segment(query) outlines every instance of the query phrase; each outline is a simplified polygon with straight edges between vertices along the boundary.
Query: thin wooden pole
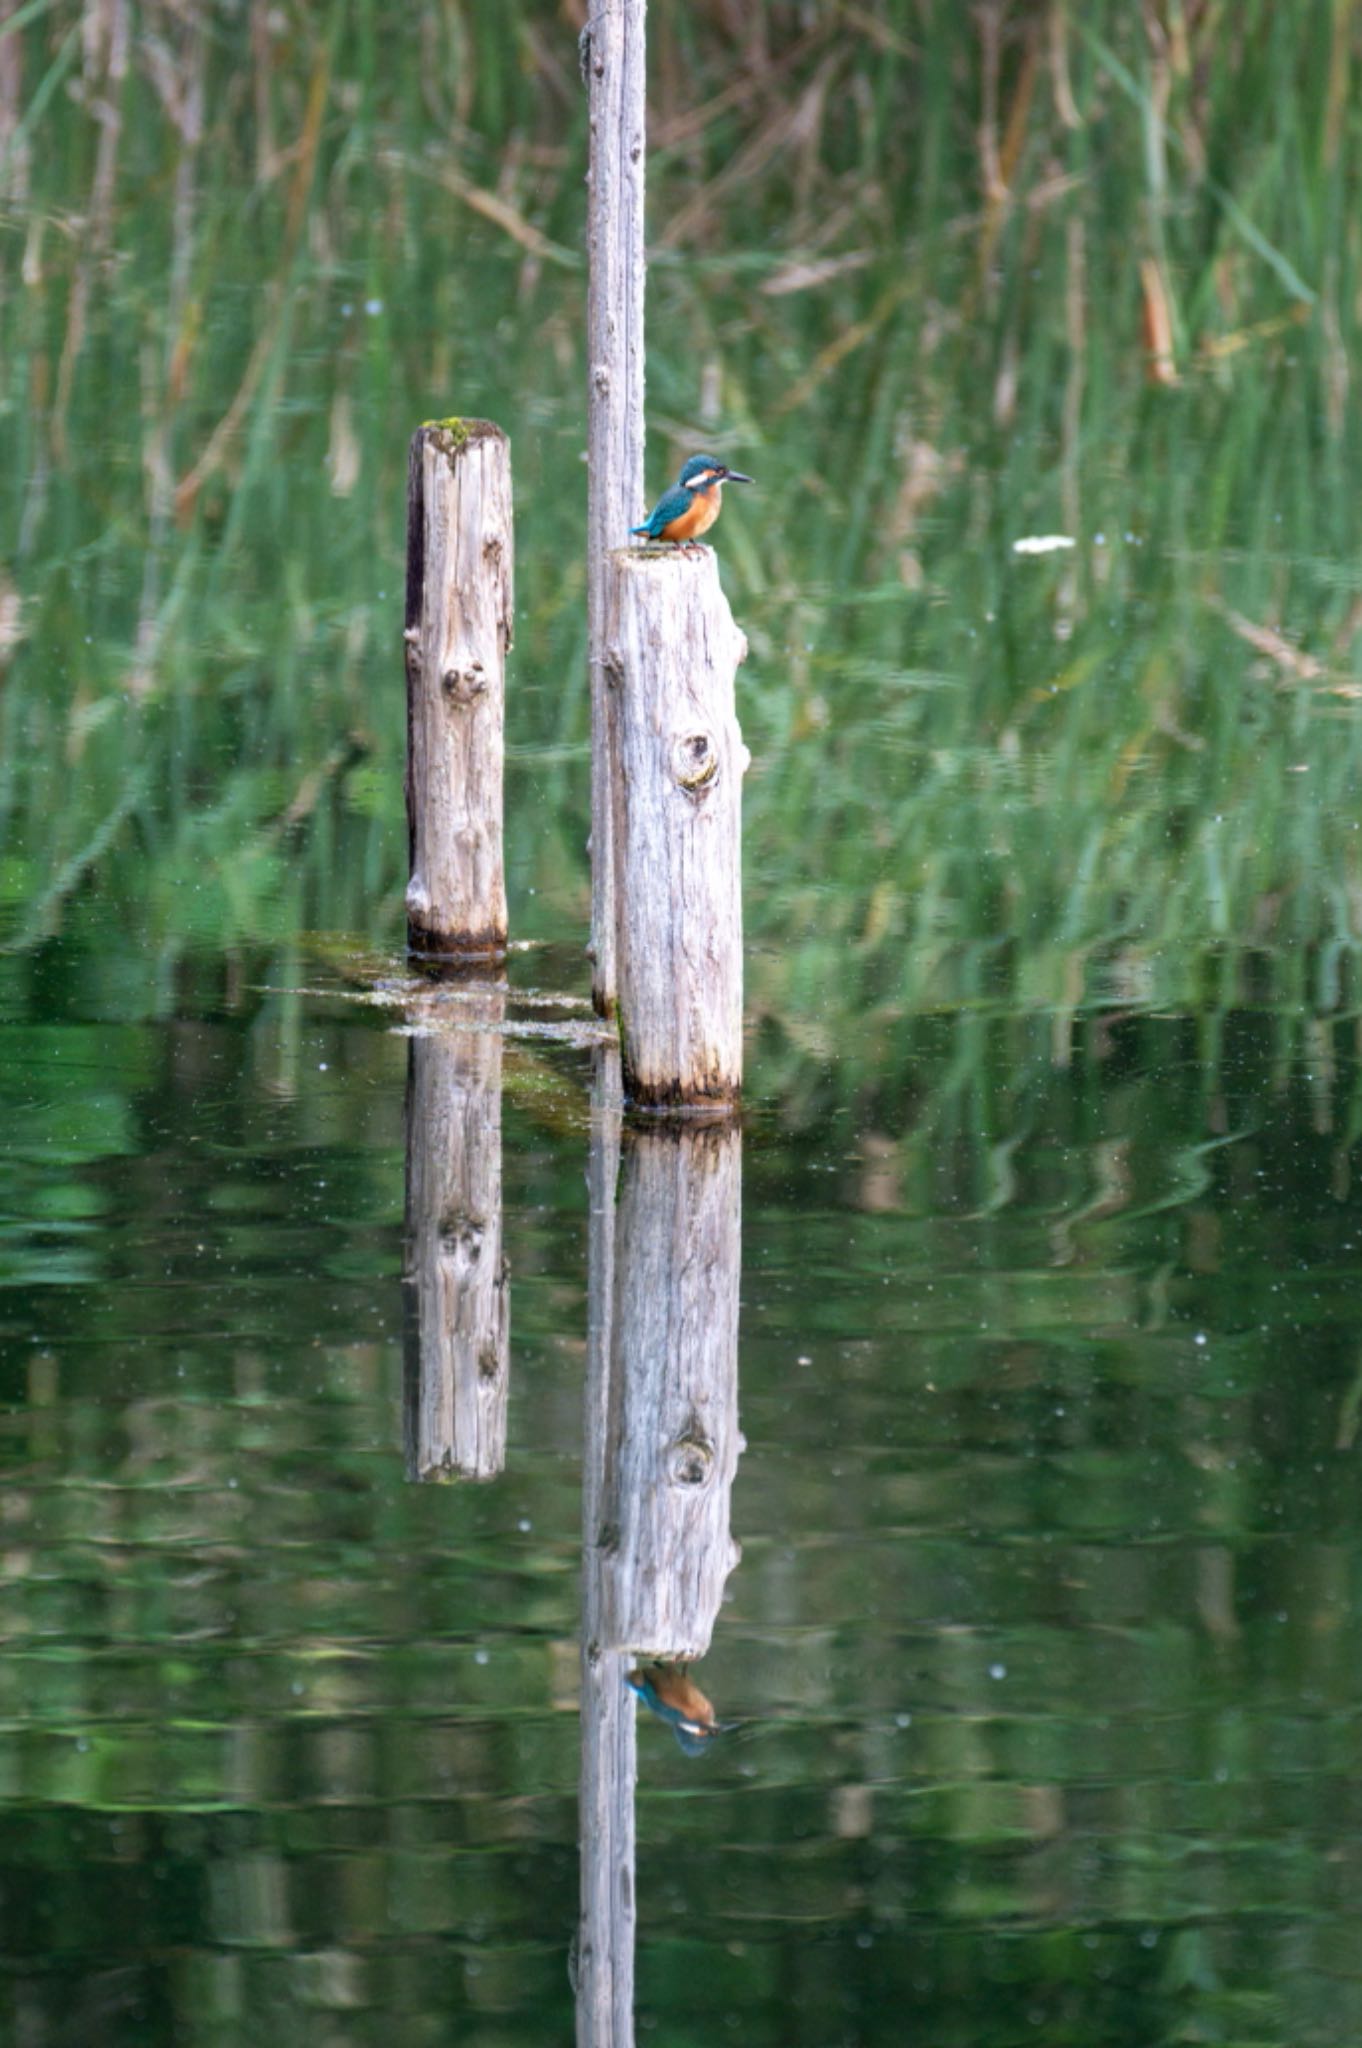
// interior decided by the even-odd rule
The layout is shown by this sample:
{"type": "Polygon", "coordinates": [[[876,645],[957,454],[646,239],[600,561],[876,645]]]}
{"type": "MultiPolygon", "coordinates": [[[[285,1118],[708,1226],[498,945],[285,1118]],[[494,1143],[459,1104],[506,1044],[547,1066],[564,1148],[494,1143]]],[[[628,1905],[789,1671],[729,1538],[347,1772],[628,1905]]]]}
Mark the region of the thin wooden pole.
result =
{"type": "Polygon", "coordinates": [[[406,650],[408,726],[407,793],[411,873],[406,898],[409,945],[419,953],[473,956],[501,953],[508,939],[503,852],[504,665],[513,634],[513,537],[509,441],[492,422],[455,420],[425,425],[412,438],[409,461],[406,650]]]}
{"type": "Polygon", "coordinates": [[[588,637],[593,731],[591,848],[593,999],[599,1015],[614,1016],[617,998],[614,823],[611,799],[615,773],[610,694],[605,670],[605,591],[609,551],[626,544],[629,528],[644,515],[645,250],[644,227],[646,117],[645,0],[591,0],[590,19],[580,41],[581,66],[588,92],[589,138],[587,225],[588,271],[588,637]]]}
{"type": "Polygon", "coordinates": [[[707,547],[689,555],[635,547],[609,556],[606,596],[606,673],[612,696],[616,750],[614,796],[619,992],[625,1093],[639,1107],[726,1110],[737,1104],[742,1080],[741,782],[749,760],[736,720],[734,680],[747,649],[720,586],[715,556],[707,547]]]}
{"type": "Polygon", "coordinates": [[[502,1035],[506,988],[498,985],[464,990],[459,1012],[472,1029],[438,1029],[409,1039],[406,1110],[405,1337],[405,1417],[407,1476],[411,1479],[496,1477],[505,1465],[510,1356],[510,1288],[503,1243],[501,1115],[502,1035]]]}

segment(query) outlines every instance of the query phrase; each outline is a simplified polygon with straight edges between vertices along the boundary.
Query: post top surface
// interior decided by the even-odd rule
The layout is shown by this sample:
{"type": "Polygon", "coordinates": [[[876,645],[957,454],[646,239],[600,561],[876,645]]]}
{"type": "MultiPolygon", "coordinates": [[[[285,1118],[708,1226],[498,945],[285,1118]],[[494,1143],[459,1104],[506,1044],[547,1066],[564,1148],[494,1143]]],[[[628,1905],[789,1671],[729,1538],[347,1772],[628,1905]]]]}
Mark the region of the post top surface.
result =
{"type": "Polygon", "coordinates": [[[612,558],[623,565],[631,567],[648,567],[660,563],[689,564],[692,570],[696,567],[717,566],[717,554],[713,548],[702,543],[688,544],[686,548],[679,548],[671,542],[645,542],[628,544],[610,551],[612,558]]]}
{"type": "Polygon", "coordinates": [[[429,437],[439,445],[446,454],[454,456],[471,444],[490,439],[507,445],[509,437],[497,423],[483,419],[449,416],[444,418],[426,420],[416,431],[416,438],[429,437]]]}

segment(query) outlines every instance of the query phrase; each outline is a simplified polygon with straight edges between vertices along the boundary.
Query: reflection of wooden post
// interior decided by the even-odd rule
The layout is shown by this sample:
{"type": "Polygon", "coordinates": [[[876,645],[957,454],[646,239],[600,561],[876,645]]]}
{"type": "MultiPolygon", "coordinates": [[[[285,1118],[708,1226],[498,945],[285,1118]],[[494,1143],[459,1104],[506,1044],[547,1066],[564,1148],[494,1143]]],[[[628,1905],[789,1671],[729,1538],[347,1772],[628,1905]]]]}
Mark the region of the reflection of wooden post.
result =
{"type": "Polygon", "coordinates": [[[647,1106],[730,1105],[740,1094],[742,1074],[741,782],[748,760],[734,712],[734,678],[747,644],[733,621],[711,549],[689,556],[635,548],[612,553],[605,593],[605,657],[615,750],[614,846],[619,992],[625,1091],[630,1101],[647,1106]]]}
{"type": "Polygon", "coordinates": [[[743,1444],[738,1425],[737,1350],[740,1267],[741,1134],[734,1126],[708,1126],[630,1131],[625,1157],[615,1238],[614,1315],[611,1337],[611,1400],[605,1486],[595,1540],[605,1550],[603,1639],[612,1648],[673,1660],[691,1661],[705,1655],[729,1572],[740,1554],[730,1535],[730,1490],[743,1444]]]}
{"type": "Polygon", "coordinates": [[[501,1092],[503,989],[490,987],[471,996],[463,1014],[482,1028],[437,1031],[409,1039],[407,1102],[407,1171],[404,1276],[406,1304],[405,1405],[408,1478],[420,1479],[454,1475],[481,1479],[493,1477],[504,1468],[509,1371],[509,1284],[502,1244],[501,1092]]]}
{"type": "Polygon", "coordinates": [[[408,730],[407,784],[410,872],[406,901],[410,946],[423,953],[486,954],[504,950],[507,934],[503,852],[504,673],[513,620],[513,542],[509,443],[501,429],[490,422],[453,420],[421,427],[412,438],[409,461],[406,623],[408,730]]]}
{"type": "Polygon", "coordinates": [[[602,1619],[607,1555],[599,1543],[610,1405],[611,1332],[614,1296],[615,1193],[620,1147],[618,1047],[611,1045],[597,1051],[588,1181],[590,1203],[587,1358],[583,1500],[583,1583],[580,1813],[581,1907],[576,1960],[577,2048],[633,2048],[636,1708],[625,1678],[631,1660],[604,1645],[602,1619]]]}

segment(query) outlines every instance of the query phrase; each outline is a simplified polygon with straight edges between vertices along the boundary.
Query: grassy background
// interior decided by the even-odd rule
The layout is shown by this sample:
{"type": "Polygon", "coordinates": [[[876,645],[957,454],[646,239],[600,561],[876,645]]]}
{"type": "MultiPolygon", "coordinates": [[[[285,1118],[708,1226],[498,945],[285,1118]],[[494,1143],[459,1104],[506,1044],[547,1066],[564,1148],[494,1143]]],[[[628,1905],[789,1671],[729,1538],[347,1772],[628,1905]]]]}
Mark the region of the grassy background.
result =
{"type": "MultiPolygon", "coordinates": [[[[1359,15],[1351,0],[1147,5],[657,5],[651,11],[649,479],[659,485],[692,446],[716,445],[760,478],[719,532],[726,584],[753,649],[739,692],[754,763],[746,803],[750,1006],[776,1087],[809,1100],[899,1072],[912,1014],[949,1005],[1006,1010],[1269,1002],[1298,1017],[1355,1008],[1359,637],[1354,362],[1358,313],[1359,15]],[[1016,538],[1059,530],[1071,552],[1018,557],[1016,538]]],[[[524,937],[585,937],[587,769],[581,523],[584,118],[572,4],[212,7],[38,4],[12,13],[0,41],[0,914],[10,947],[84,929],[163,969],[192,944],[238,947],[317,927],[397,943],[402,874],[400,578],[404,444],[415,421],[453,408],[501,419],[515,443],[519,564],[508,817],[513,926],[524,937]]]]}

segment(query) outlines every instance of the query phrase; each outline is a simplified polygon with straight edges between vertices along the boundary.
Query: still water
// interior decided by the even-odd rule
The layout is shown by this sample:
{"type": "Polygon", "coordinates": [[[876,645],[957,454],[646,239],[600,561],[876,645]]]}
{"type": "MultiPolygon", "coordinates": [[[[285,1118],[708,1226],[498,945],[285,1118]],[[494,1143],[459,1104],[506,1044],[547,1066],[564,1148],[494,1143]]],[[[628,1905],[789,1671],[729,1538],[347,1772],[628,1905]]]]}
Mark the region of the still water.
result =
{"type": "Polygon", "coordinates": [[[1357,1908],[1362,1199],[1350,1169],[1361,1071],[1351,1027],[1300,1043],[1269,1014],[1051,1021],[946,1013],[914,1027],[914,1096],[790,1129],[756,1069],[744,1131],[724,1140],[614,1131],[592,1104],[592,1053],[579,1009],[530,1000],[562,964],[535,950],[512,957],[510,998],[423,988],[399,964],[310,955],[306,942],[283,955],[187,961],[155,1022],[123,1022],[117,983],[73,943],[4,961],[0,1069],[5,1099],[3,1625],[0,1813],[6,2037],[23,2044],[566,2040],[605,1964],[633,1986],[639,2038],[814,2043],[1339,2043],[1362,2027],[1357,1908]],[[687,1753],[664,1717],[637,1711],[624,1655],[580,1667],[584,1599],[600,1646],[658,1586],[713,1643],[692,1672],[720,1727],[687,1753]],[[661,1495],[600,1508],[622,1436],[644,1464],[668,1453],[617,1379],[651,1372],[709,1461],[667,1556],[655,1549],[661,1495]],[[506,1299],[445,1297],[451,1372],[472,1373],[485,1478],[419,1481],[441,1458],[433,1268],[471,1243],[506,1299]],[[588,1771],[637,1867],[583,1944],[577,1933],[582,1735],[588,1771]],[[995,1096],[987,1145],[974,1111],[949,1120],[965,1045],[995,1096]],[[615,1317],[614,1409],[591,1353],[615,1317]],[[641,1583],[601,1588],[631,1555],[641,1583]]]}

